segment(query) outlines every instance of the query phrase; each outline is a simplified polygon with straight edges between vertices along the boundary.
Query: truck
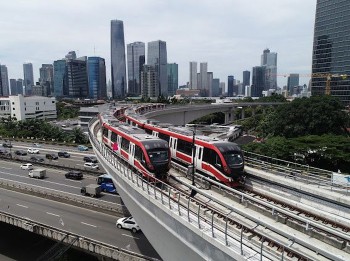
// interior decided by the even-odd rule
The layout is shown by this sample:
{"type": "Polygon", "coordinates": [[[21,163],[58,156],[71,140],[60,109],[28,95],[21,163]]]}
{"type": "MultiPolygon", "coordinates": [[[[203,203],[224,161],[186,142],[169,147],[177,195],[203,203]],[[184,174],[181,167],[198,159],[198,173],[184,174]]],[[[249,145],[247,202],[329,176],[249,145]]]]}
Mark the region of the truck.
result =
{"type": "Polygon", "coordinates": [[[81,194],[88,196],[95,197],[99,197],[101,193],[101,186],[96,184],[88,184],[90,185],[83,186],[81,189],[81,194]]]}
{"type": "Polygon", "coordinates": [[[46,169],[40,168],[38,169],[34,169],[30,170],[28,174],[29,176],[30,177],[35,178],[42,179],[46,177],[46,169]]]}

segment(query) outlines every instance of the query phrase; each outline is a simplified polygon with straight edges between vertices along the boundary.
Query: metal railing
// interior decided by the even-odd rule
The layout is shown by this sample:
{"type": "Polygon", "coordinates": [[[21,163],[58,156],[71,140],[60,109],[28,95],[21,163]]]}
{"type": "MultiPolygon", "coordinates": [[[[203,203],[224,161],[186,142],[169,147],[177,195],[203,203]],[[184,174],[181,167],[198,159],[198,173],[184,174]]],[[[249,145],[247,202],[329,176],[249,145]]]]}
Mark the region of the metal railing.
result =
{"type": "MultiPolygon", "coordinates": [[[[237,219],[229,217],[238,214],[255,223],[262,225],[278,234],[288,238],[293,237],[267,223],[262,224],[261,220],[243,212],[229,205],[212,198],[208,197],[208,201],[215,201],[215,203],[221,205],[222,209],[226,209],[226,211],[220,212],[211,209],[208,214],[208,204],[204,204],[200,201],[190,197],[182,192],[167,184],[160,181],[156,183],[149,182],[133,171],[119,159],[120,158],[107,147],[97,140],[96,135],[97,127],[96,123],[97,119],[95,118],[89,122],[89,132],[90,140],[97,153],[107,161],[111,168],[115,169],[119,177],[126,181],[136,189],[142,193],[160,202],[166,208],[193,225],[198,229],[207,231],[214,238],[230,248],[234,248],[234,251],[243,255],[255,255],[257,259],[273,255],[273,259],[277,260],[279,259],[283,260],[284,252],[292,253],[299,257],[309,259],[287,245],[266,237],[255,230],[255,226],[250,226],[240,223],[237,219]],[[280,253],[264,252],[264,241],[272,242],[285,250],[280,253]],[[254,241],[243,237],[244,232],[250,232],[260,237],[260,241],[254,241]],[[229,226],[230,223],[235,224],[239,223],[240,230],[236,230],[229,226]],[[221,217],[225,217],[223,222],[221,217]]],[[[306,247],[325,256],[330,256],[334,260],[341,260],[337,256],[317,248],[311,245],[306,245],[306,247]]],[[[299,239],[292,238],[298,243],[302,244],[305,243],[297,240],[299,239]]],[[[197,189],[193,186],[192,189],[197,189]]]]}

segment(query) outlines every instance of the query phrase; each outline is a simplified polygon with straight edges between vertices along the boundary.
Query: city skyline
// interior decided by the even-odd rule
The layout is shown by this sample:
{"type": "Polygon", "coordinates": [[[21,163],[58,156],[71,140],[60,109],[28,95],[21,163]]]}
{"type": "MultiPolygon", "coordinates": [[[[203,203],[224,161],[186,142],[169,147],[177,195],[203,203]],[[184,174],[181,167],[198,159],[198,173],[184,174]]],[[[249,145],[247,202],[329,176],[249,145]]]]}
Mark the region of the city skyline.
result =
{"type": "MultiPolygon", "coordinates": [[[[107,79],[110,79],[110,21],[116,19],[124,21],[125,44],[137,41],[148,42],[161,39],[167,42],[168,62],[179,64],[179,86],[189,82],[189,61],[208,62],[208,71],[213,71],[214,77],[226,82],[227,75],[234,75],[236,79],[242,80],[242,72],[260,64],[260,54],[266,47],[279,54],[278,72],[282,74],[296,73],[307,74],[311,73],[313,31],[316,1],[287,0],[281,1],[251,1],[222,0],[220,6],[207,0],[198,5],[198,1],[177,1],[173,3],[148,0],[141,3],[134,1],[123,2],[106,0],[101,2],[90,1],[78,2],[72,7],[70,2],[65,0],[56,5],[36,0],[27,2],[7,1],[2,5],[3,14],[0,19],[2,23],[2,40],[0,44],[0,63],[8,67],[9,78],[23,78],[22,64],[30,61],[34,67],[34,81],[38,81],[40,65],[53,62],[69,51],[76,50],[78,56],[98,56],[106,59],[107,79]],[[22,12],[40,13],[40,15],[20,16],[22,12]],[[41,23],[45,20],[51,23],[41,23]],[[269,12],[262,12],[266,8],[269,12]]],[[[287,77],[278,78],[279,86],[287,85],[287,77]]],[[[301,83],[308,83],[308,78],[300,78],[301,83]]]]}

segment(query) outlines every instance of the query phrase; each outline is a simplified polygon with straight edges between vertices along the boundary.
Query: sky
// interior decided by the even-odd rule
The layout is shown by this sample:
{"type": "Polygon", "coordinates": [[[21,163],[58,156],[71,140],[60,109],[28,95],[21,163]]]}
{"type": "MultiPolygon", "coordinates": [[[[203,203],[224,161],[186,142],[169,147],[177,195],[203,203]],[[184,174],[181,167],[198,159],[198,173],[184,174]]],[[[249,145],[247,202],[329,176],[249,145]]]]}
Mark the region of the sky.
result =
{"type": "Polygon", "coordinates": [[[125,44],[137,41],[148,42],[158,40],[166,41],[167,47],[168,63],[177,63],[179,67],[179,86],[189,81],[189,62],[194,61],[201,62],[208,62],[208,71],[213,72],[213,76],[227,83],[227,75],[234,75],[235,79],[243,80],[242,72],[260,64],[261,55],[266,48],[278,53],[278,86],[283,87],[287,82],[286,74],[300,73],[300,84],[308,83],[311,71],[313,36],[316,0],[150,0],[61,0],[57,1],[39,0],[1,0],[0,29],[0,64],[7,66],[9,78],[23,78],[23,63],[32,62],[34,69],[34,80],[38,81],[40,64],[49,63],[62,58],[70,51],[75,50],[78,56],[100,56],[106,60],[107,80],[111,78],[110,73],[110,21],[116,19],[124,21],[125,44]]]}

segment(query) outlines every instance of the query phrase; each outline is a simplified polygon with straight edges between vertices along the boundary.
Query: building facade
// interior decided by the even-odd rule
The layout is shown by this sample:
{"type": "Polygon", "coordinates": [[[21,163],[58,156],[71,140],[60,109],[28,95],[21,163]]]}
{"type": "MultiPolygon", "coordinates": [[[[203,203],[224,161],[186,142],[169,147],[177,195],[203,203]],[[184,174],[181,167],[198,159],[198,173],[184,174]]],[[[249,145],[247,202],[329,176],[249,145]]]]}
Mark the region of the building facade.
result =
{"type": "Polygon", "coordinates": [[[124,99],[126,94],[127,89],[126,70],[125,49],[124,32],[123,21],[117,20],[112,20],[111,23],[111,68],[112,90],[112,99],[124,99]]]}
{"type": "Polygon", "coordinates": [[[271,53],[269,49],[265,49],[262,54],[261,57],[261,66],[265,66],[265,85],[264,90],[277,89],[277,53],[272,52],[271,53]]]}
{"type": "Polygon", "coordinates": [[[158,89],[157,93],[166,97],[168,96],[168,90],[167,69],[167,52],[166,43],[165,41],[157,40],[158,41],[153,41],[148,43],[147,65],[155,66],[154,67],[158,78],[158,89]]]}
{"type": "Polygon", "coordinates": [[[24,80],[25,94],[27,95],[31,95],[32,87],[34,84],[33,66],[32,63],[25,63],[23,64],[24,80]]]}
{"type": "Polygon", "coordinates": [[[251,97],[262,97],[262,92],[265,90],[266,86],[266,66],[255,66],[257,67],[253,67],[252,74],[252,80],[251,93],[251,97]]]}
{"type": "Polygon", "coordinates": [[[9,86],[8,71],[6,65],[0,65],[0,69],[1,73],[0,72],[1,84],[1,96],[9,96],[9,86]]]}
{"type": "Polygon", "coordinates": [[[288,76],[287,83],[287,88],[289,95],[293,95],[294,94],[294,90],[293,92],[295,86],[299,86],[299,74],[291,74],[288,76]]]}
{"type": "Polygon", "coordinates": [[[88,87],[87,66],[87,62],[86,57],[81,57],[83,58],[73,59],[69,59],[66,61],[67,79],[67,84],[68,92],[67,96],[70,98],[87,98],[88,96],[88,87]]]}
{"type": "Polygon", "coordinates": [[[216,78],[215,77],[212,81],[212,97],[217,97],[221,95],[220,90],[220,79],[216,78]]]}
{"type": "Polygon", "coordinates": [[[135,42],[127,45],[127,51],[128,73],[128,94],[131,96],[140,96],[141,94],[141,83],[140,85],[141,72],[142,68],[145,63],[145,43],[141,42],[135,42]]]}
{"type": "Polygon", "coordinates": [[[18,121],[28,119],[49,119],[49,120],[57,118],[56,103],[55,98],[42,97],[36,96],[32,96],[26,97],[22,95],[12,95],[8,97],[0,97],[0,118],[6,118],[10,116],[17,119],[18,121]]]}
{"type": "Polygon", "coordinates": [[[158,81],[159,83],[158,78],[157,72],[154,66],[144,64],[141,74],[141,87],[142,97],[157,98],[160,94],[159,95],[158,81]]]}
{"type": "Polygon", "coordinates": [[[198,89],[203,90],[207,90],[208,88],[208,81],[207,83],[208,77],[207,78],[208,68],[208,64],[205,62],[204,62],[200,63],[199,81],[198,88],[198,89]]]}
{"type": "Polygon", "coordinates": [[[45,89],[46,87],[46,91],[45,91],[47,95],[44,96],[50,96],[54,94],[54,90],[53,81],[54,78],[53,73],[54,69],[52,64],[42,64],[42,66],[39,70],[40,77],[39,80],[40,85],[44,86],[45,89]]]}
{"type": "Polygon", "coordinates": [[[243,72],[243,94],[245,94],[245,86],[250,86],[250,71],[246,70],[244,71],[243,72]]]}
{"type": "Polygon", "coordinates": [[[99,57],[89,57],[87,62],[88,70],[88,97],[91,99],[106,99],[107,97],[106,75],[106,70],[105,61],[103,58],[99,57]]]}
{"type": "Polygon", "coordinates": [[[66,60],[63,59],[61,60],[54,61],[54,66],[53,64],[54,70],[54,79],[53,83],[54,89],[54,96],[57,97],[63,97],[68,94],[67,85],[67,75],[66,64],[66,60]]]}
{"type": "Polygon", "coordinates": [[[324,95],[326,91],[327,74],[331,75],[330,82],[330,95],[337,97],[341,100],[344,105],[350,105],[350,74],[350,2],[342,0],[317,0],[314,32],[312,66],[312,70],[311,95],[324,95]],[[347,75],[347,77],[342,77],[342,75],[347,75]]]}
{"type": "Polygon", "coordinates": [[[229,97],[233,97],[234,85],[234,76],[228,76],[227,89],[227,96],[229,97]]]}
{"type": "Polygon", "coordinates": [[[189,88],[192,89],[197,89],[197,62],[190,62],[189,65],[189,71],[190,69],[189,73],[190,77],[189,82],[189,88]]]}
{"type": "Polygon", "coordinates": [[[168,96],[174,96],[176,93],[177,88],[178,90],[178,64],[174,63],[170,64],[167,64],[167,71],[168,89],[168,96]]]}

